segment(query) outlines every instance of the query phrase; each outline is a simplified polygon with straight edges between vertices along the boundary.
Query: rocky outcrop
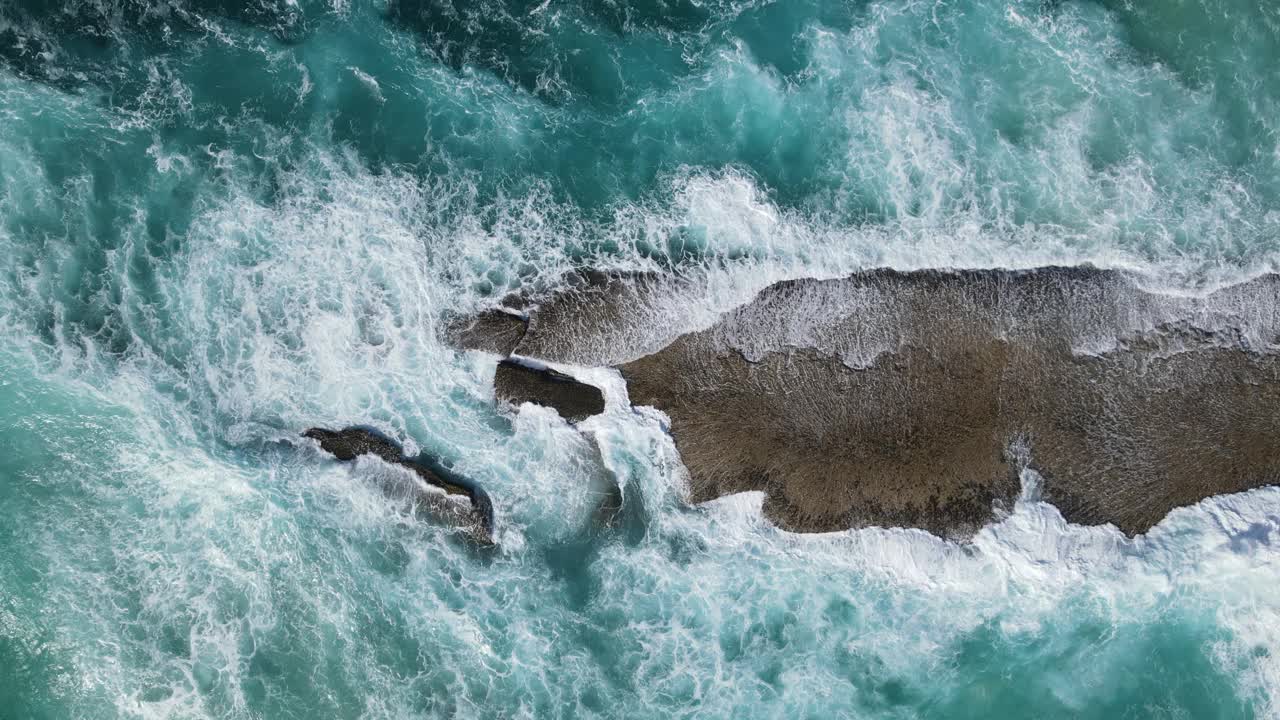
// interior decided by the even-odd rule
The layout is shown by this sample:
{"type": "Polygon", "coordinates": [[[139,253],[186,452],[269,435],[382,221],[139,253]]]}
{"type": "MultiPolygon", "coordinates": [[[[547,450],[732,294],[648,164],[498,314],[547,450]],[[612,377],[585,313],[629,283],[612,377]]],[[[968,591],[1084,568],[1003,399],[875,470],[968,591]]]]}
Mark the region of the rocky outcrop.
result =
{"type": "MultiPolygon", "coordinates": [[[[1010,271],[870,271],[835,280],[798,280],[774,284],[704,328],[680,334],[656,349],[616,342],[622,329],[610,323],[640,321],[667,299],[648,296],[672,281],[647,276],[613,277],[531,304],[529,328],[515,351],[553,362],[580,362],[609,355],[626,380],[632,404],[654,406],[670,416],[670,431],[689,472],[694,503],[749,489],[767,493],[766,512],[777,525],[801,532],[874,525],[912,526],[953,537],[966,537],[1017,498],[1020,470],[1034,468],[1043,478],[1043,493],[1073,523],[1112,523],[1129,534],[1142,533],[1176,506],[1276,482],[1280,474],[1280,280],[1271,275],[1195,297],[1151,291],[1127,274],[1084,267],[1010,271]]],[[[644,329],[628,338],[656,336],[644,329]]]]}
{"type": "Polygon", "coordinates": [[[302,434],[316,441],[322,449],[342,461],[351,461],[363,455],[372,455],[387,463],[406,468],[427,484],[444,491],[445,495],[465,496],[469,501],[469,507],[464,510],[440,495],[400,483],[389,484],[385,489],[392,495],[407,497],[420,513],[466,528],[472,537],[483,544],[491,544],[494,527],[493,506],[488,494],[478,485],[440,465],[436,459],[424,453],[412,458],[405,455],[400,444],[373,428],[362,426],[353,426],[338,431],[321,428],[310,428],[302,434]]]}
{"type": "Polygon", "coordinates": [[[494,383],[496,397],[513,405],[519,405],[528,402],[554,408],[564,419],[575,423],[605,411],[605,401],[603,392],[595,386],[578,381],[566,374],[544,367],[539,367],[509,359],[498,362],[494,383]]]}
{"type": "Polygon", "coordinates": [[[515,311],[502,308],[497,308],[484,311],[468,318],[456,318],[447,328],[447,338],[456,346],[507,356],[513,352],[525,335],[528,319],[515,311]]]}
{"type": "Polygon", "coordinates": [[[529,316],[528,330],[512,352],[521,356],[586,366],[613,365],[663,348],[703,318],[708,325],[715,320],[714,312],[695,312],[706,289],[700,280],[646,273],[577,272],[568,276],[562,288],[551,296],[519,299],[529,316]]]}

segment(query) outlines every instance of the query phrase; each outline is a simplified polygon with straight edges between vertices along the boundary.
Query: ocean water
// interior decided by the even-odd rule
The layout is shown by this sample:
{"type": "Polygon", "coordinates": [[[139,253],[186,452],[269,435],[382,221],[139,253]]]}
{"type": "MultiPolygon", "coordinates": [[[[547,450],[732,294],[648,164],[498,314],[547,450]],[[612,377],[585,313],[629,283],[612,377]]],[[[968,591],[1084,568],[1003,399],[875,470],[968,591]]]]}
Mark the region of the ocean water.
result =
{"type": "Polygon", "coordinates": [[[492,406],[493,357],[451,350],[439,337],[447,315],[486,307],[511,290],[554,287],[565,270],[582,267],[707,274],[720,294],[688,312],[705,316],[778,278],[835,275],[867,267],[1009,267],[1088,262],[1146,272],[1153,281],[1188,290],[1278,269],[1280,232],[1280,6],[1265,0],[543,0],[0,0],[0,718],[1280,718],[1280,490],[1263,489],[1178,510],[1144,537],[1068,524],[1036,495],[1033,476],[1019,505],[965,546],[899,528],[798,537],[767,526],[751,493],[692,508],[681,503],[682,466],[657,414],[627,409],[614,376],[609,412],[576,430],[536,406],[505,415],[492,406]],[[498,550],[483,554],[378,491],[379,463],[340,464],[288,440],[307,426],[372,423],[478,480],[496,502],[498,550]],[[603,464],[621,482],[630,512],[617,530],[593,526],[603,464]]]}

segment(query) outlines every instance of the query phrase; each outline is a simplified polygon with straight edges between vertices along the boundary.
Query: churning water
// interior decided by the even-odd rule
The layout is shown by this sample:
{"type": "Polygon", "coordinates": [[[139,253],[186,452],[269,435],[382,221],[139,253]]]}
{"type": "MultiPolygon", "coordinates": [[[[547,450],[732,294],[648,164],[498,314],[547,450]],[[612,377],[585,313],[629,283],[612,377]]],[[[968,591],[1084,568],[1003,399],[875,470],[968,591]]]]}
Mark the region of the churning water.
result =
{"type": "Polygon", "coordinates": [[[493,358],[451,349],[439,338],[447,315],[483,308],[511,290],[553,287],[566,269],[586,267],[708,274],[729,303],[778,278],[835,275],[866,267],[1007,267],[1086,262],[1136,269],[1180,288],[1218,283],[1277,268],[1280,240],[1280,7],[1266,0],[377,0],[0,0],[0,717],[7,718],[838,718],[1240,718],[1280,716],[1280,491],[1265,489],[1176,511],[1144,538],[1067,524],[1032,492],[1004,519],[962,547],[907,529],[796,537],[768,527],[752,494],[685,507],[679,458],[658,416],[616,404],[579,432],[539,407],[504,417],[492,405],[493,358]],[[372,423],[443,458],[487,488],[496,502],[499,550],[481,553],[378,491],[379,463],[343,465],[288,441],[306,426],[372,423]],[[638,512],[615,532],[594,528],[601,456],[638,512]]]}

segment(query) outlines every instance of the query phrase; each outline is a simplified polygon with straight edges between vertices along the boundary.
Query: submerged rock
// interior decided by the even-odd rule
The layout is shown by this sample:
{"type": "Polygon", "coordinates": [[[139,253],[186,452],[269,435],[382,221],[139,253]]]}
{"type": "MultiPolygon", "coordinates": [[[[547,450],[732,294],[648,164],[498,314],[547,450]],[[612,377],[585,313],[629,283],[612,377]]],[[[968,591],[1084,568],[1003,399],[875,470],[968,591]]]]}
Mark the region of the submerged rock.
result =
{"type": "Polygon", "coordinates": [[[637,319],[667,300],[648,297],[665,284],[647,276],[617,278],[538,303],[516,351],[554,362],[575,362],[612,353],[635,405],[652,405],[670,416],[670,432],[690,474],[692,502],[743,491],[764,490],[768,518],[791,531],[825,531],[873,525],[920,527],[944,536],[967,537],[1018,498],[1020,471],[1031,468],[1043,476],[1043,493],[1072,523],[1112,523],[1128,534],[1144,532],[1173,509],[1211,496],[1275,483],[1280,477],[1280,280],[1271,275],[1195,297],[1145,290],[1132,275],[1090,268],[1050,268],[1025,271],[870,271],[839,279],[789,281],[770,286],[705,329],[682,334],[652,351],[636,343],[621,349],[609,317],[637,319]]]}
{"type": "Polygon", "coordinates": [[[499,362],[495,375],[495,393],[498,398],[514,405],[528,402],[553,408],[564,418],[571,422],[577,422],[605,411],[604,393],[596,386],[578,381],[566,374],[545,367],[535,367],[510,359],[499,362]]]}
{"type": "Polygon", "coordinates": [[[469,512],[460,513],[456,505],[448,504],[440,495],[424,491],[419,487],[407,487],[399,484],[385,488],[392,494],[399,496],[407,495],[420,511],[468,527],[473,537],[485,544],[492,544],[494,522],[492,502],[487,493],[476,483],[447,469],[425,452],[413,457],[406,456],[400,444],[373,428],[362,426],[353,426],[338,431],[321,428],[312,428],[305,431],[303,436],[316,440],[322,449],[343,461],[351,461],[363,455],[372,455],[390,464],[406,468],[427,484],[443,490],[445,494],[466,496],[470,502],[469,512]]]}

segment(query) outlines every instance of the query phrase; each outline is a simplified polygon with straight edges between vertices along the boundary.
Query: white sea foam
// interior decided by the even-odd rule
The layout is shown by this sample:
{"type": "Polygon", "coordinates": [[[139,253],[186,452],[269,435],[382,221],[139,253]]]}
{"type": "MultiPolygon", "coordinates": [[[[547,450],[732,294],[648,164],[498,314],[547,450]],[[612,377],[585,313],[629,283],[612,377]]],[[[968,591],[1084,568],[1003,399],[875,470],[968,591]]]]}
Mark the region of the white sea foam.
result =
{"type": "MultiPolygon", "coordinates": [[[[865,267],[1018,267],[1086,262],[1147,272],[1153,282],[1196,292],[1275,267],[1265,239],[1279,220],[1226,173],[1204,193],[1170,193],[1140,156],[1095,168],[1085,140],[1105,109],[1090,101],[1056,117],[1040,144],[996,143],[1005,178],[989,185],[968,163],[956,108],[915,78],[908,57],[878,68],[882,22],[844,33],[809,28],[813,83],[784,83],[738,47],[711,61],[697,82],[716,92],[741,92],[771,118],[791,107],[844,120],[846,190],[863,182],[883,201],[884,217],[859,225],[782,204],[746,169],[678,170],[660,179],[650,197],[617,205],[607,223],[587,220],[544,187],[487,200],[467,171],[418,178],[392,167],[374,174],[348,149],[315,149],[287,167],[266,156],[278,185],[267,202],[254,164],[223,145],[183,154],[155,136],[150,160],[165,177],[207,164],[189,233],[170,259],[152,262],[155,298],[129,268],[148,248],[145,218],[124,214],[103,291],[84,302],[110,322],[101,334],[83,329],[65,289],[80,258],[72,233],[42,235],[38,249],[5,224],[0,249],[15,262],[0,280],[0,325],[11,362],[0,378],[40,397],[20,407],[50,466],[35,481],[49,490],[20,543],[42,570],[49,653],[68,664],[64,693],[106,699],[122,716],[244,717],[265,706],[281,714],[474,717],[621,714],[648,709],[675,717],[697,699],[703,717],[875,715],[878,688],[896,681],[936,702],[982,681],[949,663],[984,628],[1029,659],[998,667],[1016,678],[1045,684],[1065,707],[1087,708],[1125,668],[1148,662],[1143,628],[1209,622],[1217,666],[1260,701],[1259,715],[1280,714],[1280,602],[1275,599],[1280,491],[1260,490],[1177,510],[1145,536],[1129,541],[1113,529],[1073,527],[1031,494],[966,547],[911,530],[871,529],[817,536],[786,535],[763,521],[760,495],[744,494],[687,509],[683,471],[660,412],[627,409],[625,388],[613,371],[563,368],[606,389],[607,413],[573,429],[549,411],[526,406],[505,425],[492,408],[492,357],[452,351],[436,337],[443,311],[471,312],[520,287],[551,286],[575,264],[640,271],[677,267],[705,281],[650,333],[702,328],[778,279],[839,276],[865,267]],[[378,489],[377,466],[346,467],[276,443],[309,425],[370,422],[443,458],[490,490],[498,509],[500,553],[481,563],[445,529],[420,523],[378,489]],[[590,531],[601,476],[595,449],[630,501],[644,501],[640,531],[572,550],[590,531]],[[1018,219],[1019,191],[1059,210],[1031,223],[1018,219]],[[1088,654],[1035,655],[1035,642],[1070,644],[1080,632],[1088,654]],[[833,83],[860,90],[826,104],[833,83]],[[679,253],[662,251],[682,232],[692,239],[679,253]],[[123,355],[108,346],[113,330],[129,340],[123,355]],[[1018,673],[1042,663],[1046,677],[1018,673]]],[[[78,209],[95,203],[89,174],[54,179],[19,128],[32,107],[90,125],[94,100],[22,82],[0,69],[0,209],[36,223],[61,219],[60,196],[78,209]]],[[[198,97],[180,83],[176,64],[149,63],[135,109],[106,115],[122,131],[188,118],[198,97]]],[[[1118,62],[1114,45],[1066,47],[1056,31],[1020,15],[1010,25],[1064,56],[1073,82],[1094,83],[1105,63],[1137,88],[1143,72],[1176,81],[1168,69],[1118,62]]],[[[517,97],[499,108],[492,141],[521,150],[532,131],[517,97]]],[[[317,62],[298,73],[298,106],[319,98],[346,65],[317,62]]],[[[460,97],[505,92],[502,83],[446,70],[429,79],[460,97]]],[[[44,637],[0,602],[0,636],[44,637]]],[[[394,82],[351,69],[370,95],[393,99],[394,82]]],[[[872,4],[867,14],[886,23],[915,5],[872,4]]],[[[1205,112],[1213,97],[1190,91],[1179,113],[1205,112]]],[[[1070,30],[1072,15],[1096,10],[1067,6],[1057,21],[1070,30]]]]}
{"type": "MultiPolygon", "coordinates": [[[[1103,620],[1116,626],[1145,621],[1168,612],[1207,613],[1233,634],[1216,659],[1229,672],[1239,656],[1273,646],[1280,605],[1270,590],[1280,569],[1280,552],[1273,543],[1280,529],[1280,490],[1268,488],[1206,500],[1194,506],[1177,509],[1145,535],[1128,539],[1112,526],[1088,527],[1067,524],[1053,505],[1023,498],[1007,517],[983,529],[970,545],[958,545],[917,530],[871,529],[812,535],[793,535],[773,529],[762,516],[763,493],[741,493],[704,504],[696,515],[676,520],[710,546],[730,552],[803,562],[821,575],[844,572],[883,579],[893,593],[926,593],[930,598],[918,619],[939,645],[995,618],[1007,635],[1043,633],[1071,621],[1071,607],[1082,602],[1105,608],[1103,620]]],[[[1280,668],[1268,655],[1245,674],[1244,687],[1258,698],[1272,698],[1280,668]]],[[[1270,700],[1258,707],[1268,718],[1280,711],[1270,700]]]]}
{"type": "MultiPolygon", "coordinates": [[[[580,702],[543,661],[556,656],[577,685],[608,688],[601,666],[582,653],[568,628],[607,625],[617,613],[629,618],[625,629],[602,630],[645,703],[658,707],[689,695],[730,710],[768,699],[767,663],[778,663],[790,687],[821,694],[852,687],[821,660],[842,651],[877,659],[885,676],[926,674],[959,639],[992,622],[1008,637],[1068,632],[1076,613],[1118,626],[1157,621],[1166,614],[1210,614],[1231,633],[1217,660],[1225,668],[1254,646],[1277,647],[1280,604],[1271,600],[1278,559],[1271,545],[1280,513],[1280,492],[1262,490],[1177,511],[1143,538],[1129,541],[1112,529],[1068,526],[1051,506],[1026,500],[964,548],[917,531],[872,529],[814,537],[783,534],[761,520],[759,496],[736,496],[686,510],[681,467],[659,414],[626,410],[625,389],[613,371],[561,368],[606,388],[607,413],[582,425],[586,438],[549,411],[525,407],[514,418],[510,437],[491,429],[491,358],[449,350],[434,337],[440,310],[486,303],[472,287],[447,280],[527,257],[562,257],[564,239],[544,231],[525,247],[501,237],[520,221],[496,231],[469,225],[449,243],[417,214],[460,190],[355,172],[339,159],[324,159],[318,174],[288,178],[292,200],[271,210],[234,195],[209,206],[180,265],[171,270],[170,302],[183,315],[191,374],[177,374],[152,352],[136,352],[112,373],[91,340],[65,338],[65,362],[55,376],[115,377],[102,402],[124,404],[137,419],[136,436],[160,440],[149,453],[125,443],[116,459],[121,483],[109,502],[124,508],[141,497],[147,517],[101,530],[118,566],[138,575],[145,619],[166,628],[182,617],[183,652],[153,655],[151,673],[140,679],[126,652],[155,652],[162,640],[150,634],[131,647],[84,645],[76,665],[127,714],[205,714],[212,694],[233,714],[248,701],[235,690],[257,648],[280,643],[283,607],[315,632],[307,643],[331,633],[352,655],[339,663],[347,677],[368,687],[368,714],[391,718],[413,704],[413,691],[378,663],[367,612],[389,613],[400,632],[438,654],[421,680],[461,716],[477,716],[467,678],[495,676],[545,702],[580,702]],[[497,503],[503,556],[482,571],[442,533],[416,523],[361,474],[308,457],[252,471],[203,452],[197,426],[241,429],[225,436],[249,446],[296,427],[373,421],[444,456],[491,491],[497,503]],[[565,608],[562,584],[539,560],[539,547],[570,540],[589,524],[595,495],[592,442],[627,493],[643,497],[648,516],[645,539],[637,545],[606,545],[589,569],[599,586],[583,620],[565,608]],[[843,603],[872,605],[852,612],[843,630],[824,617],[843,603]],[[193,397],[187,405],[156,389],[164,381],[193,397]],[[152,685],[165,688],[160,699],[142,698],[152,685]]],[[[704,268],[711,289],[684,321],[699,323],[777,279],[804,274],[830,276],[885,260],[873,252],[889,230],[823,228],[771,206],[740,177],[691,175],[675,187],[685,211],[646,216],[647,228],[716,222],[726,216],[758,218],[771,245],[756,261],[704,268]]],[[[75,564],[60,570],[78,595],[55,598],[96,627],[121,622],[108,575],[91,576],[75,564]]],[[[967,249],[931,257],[923,241],[903,266],[941,265],[964,256],[976,263],[1003,240],[976,233],[967,249]]],[[[1243,679],[1260,697],[1274,691],[1279,674],[1269,656],[1253,663],[1243,679]]],[[[1069,250],[1002,246],[1014,266],[1068,258],[1069,250]]],[[[308,662],[329,663],[331,648],[308,655],[308,662]]],[[[621,265],[644,269],[646,260],[622,258],[621,265]]],[[[1066,681],[1062,697],[1086,691],[1066,681]]]]}
{"type": "Polygon", "coordinates": [[[386,100],[382,92],[381,87],[376,78],[358,68],[350,65],[348,68],[352,73],[365,87],[376,102],[385,104],[386,100]]]}

